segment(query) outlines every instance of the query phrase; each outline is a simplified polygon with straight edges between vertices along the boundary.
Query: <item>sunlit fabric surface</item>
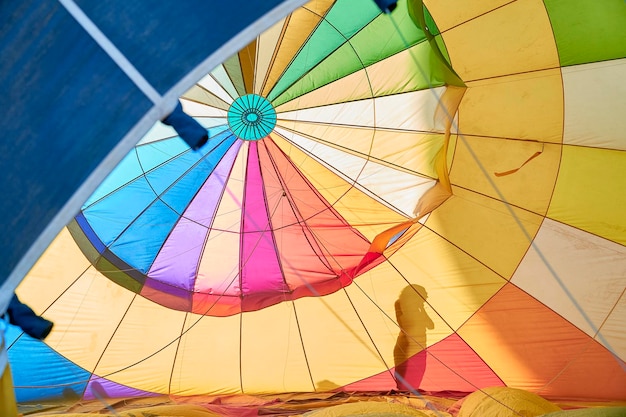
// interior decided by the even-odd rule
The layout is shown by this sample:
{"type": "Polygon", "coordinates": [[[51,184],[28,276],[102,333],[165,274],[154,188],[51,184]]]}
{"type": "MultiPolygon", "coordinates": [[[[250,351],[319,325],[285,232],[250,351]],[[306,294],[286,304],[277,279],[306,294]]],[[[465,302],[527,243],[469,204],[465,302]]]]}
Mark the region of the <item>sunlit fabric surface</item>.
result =
{"type": "Polygon", "coordinates": [[[301,7],[201,79],[182,98],[183,108],[207,128],[210,142],[194,153],[170,128],[157,123],[86,202],[74,220],[61,232],[19,288],[19,295],[56,324],[46,344],[9,332],[10,355],[19,400],[28,400],[75,395],[92,400],[94,383],[112,397],[288,392],[400,390],[469,393],[485,387],[510,386],[551,398],[582,400],[626,399],[626,298],[626,117],[626,41],[626,5],[622,0],[401,1],[392,14],[382,14],[375,4],[358,0],[316,1],[301,7]],[[236,117],[252,123],[275,114],[275,125],[267,135],[238,134],[229,114],[232,104],[251,94],[269,102],[268,115],[242,107],[236,117]]]}

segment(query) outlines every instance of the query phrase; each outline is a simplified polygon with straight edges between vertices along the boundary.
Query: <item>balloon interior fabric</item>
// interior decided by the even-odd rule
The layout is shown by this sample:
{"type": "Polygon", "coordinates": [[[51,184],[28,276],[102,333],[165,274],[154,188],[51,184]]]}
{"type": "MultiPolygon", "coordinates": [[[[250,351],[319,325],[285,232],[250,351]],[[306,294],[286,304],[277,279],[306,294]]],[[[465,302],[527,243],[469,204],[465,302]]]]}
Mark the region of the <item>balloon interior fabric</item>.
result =
{"type": "Polygon", "coordinates": [[[123,397],[216,395],[340,391],[390,391],[465,394],[489,387],[513,387],[547,398],[580,401],[626,401],[626,215],[626,83],[626,5],[622,0],[400,1],[391,13],[382,13],[375,3],[358,0],[317,0],[300,7],[198,81],[181,99],[184,110],[208,130],[209,142],[193,152],[170,127],[157,123],[90,197],[74,220],[61,232],[18,289],[21,298],[56,324],[45,344],[10,329],[8,346],[19,401],[65,398],[123,397]]]}

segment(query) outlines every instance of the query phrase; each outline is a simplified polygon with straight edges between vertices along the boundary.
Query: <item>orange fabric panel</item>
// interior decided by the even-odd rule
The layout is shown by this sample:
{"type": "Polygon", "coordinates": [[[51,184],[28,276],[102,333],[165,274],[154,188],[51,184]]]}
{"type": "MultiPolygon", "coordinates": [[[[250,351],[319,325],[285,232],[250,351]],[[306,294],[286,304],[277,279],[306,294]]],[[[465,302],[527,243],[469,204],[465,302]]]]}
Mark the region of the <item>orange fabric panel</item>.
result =
{"type": "Polygon", "coordinates": [[[508,284],[459,329],[458,333],[485,361],[502,379],[507,386],[528,390],[547,398],[595,398],[601,400],[621,399],[626,398],[626,375],[623,362],[616,358],[604,347],[550,309],[512,284],[508,284]]]}
{"type": "Polygon", "coordinates": [[[239,53],[239,59],[241,67],[244,80],[245,90],[247,94],[252,94],[254,91],[254,81],[256,58],[256,51],[257,41],[255,40],[242,49],[239,53]]]}

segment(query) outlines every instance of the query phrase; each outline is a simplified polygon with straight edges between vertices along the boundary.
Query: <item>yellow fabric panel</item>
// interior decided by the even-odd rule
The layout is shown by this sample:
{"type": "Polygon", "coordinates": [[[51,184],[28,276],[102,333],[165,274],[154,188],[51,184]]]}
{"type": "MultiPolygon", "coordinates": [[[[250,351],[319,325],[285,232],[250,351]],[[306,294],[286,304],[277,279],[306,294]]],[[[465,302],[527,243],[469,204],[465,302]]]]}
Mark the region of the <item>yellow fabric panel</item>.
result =
{"type": "Polygon", "coordinates": [[[286,19],[281,19],[269,29],[261,34],[258,39],[257,57],[257,61],[254,84],[254,94],[261,94],[269,69],[273,57],[277,52],[275,48],[281,35],[286,19]]]}
{"type": "MultiPolygon", "coordinates": [[[[517,0],[442,33],[453,67],[462,80],[469,81],[498,76],[559,67],[560,65],[551,25],[542,0],[517,0]]],[[[436,20],[444,13],[438,13],[433,15],[436,20]]]]}
{"type": "MultiPolygon", "coordinates": [[[[45,413],[45,417],[83,417],[87,416],[112,417],[221,417],[221,414],[215,413],[200,405],[187,404],[173,405],[154,405],[143,407],[139,407],[135,408],[131,406],[129,410],[119,410],[123,405],[115,404],[114,408],[116,409],[115,414],[108,412],[99,410],[92,413],[75,413],[71,412],[55,414],[45,413]]],[[[99,408],[103,410],[106,408],[103,404],[99,404],[99,408]]]]}
{"type": "Polygon", "coordinates": [[[377,235],[395,224],[405,221],[406,217],[392,210],[368,195],[354,187],[344,179],[295,147],[278,135],[272,132],[271,137],[284,152],[320,193],[347,222],[352,225],[371,241],[377,235]]]}
{"type": "Polygon", "coordinates": [[[453,244],[484,265],[506,279],[510,279],[514,271],[527,250],[541,223],[543,217],[493,199],[484,195],[453,186],[453,195],[443,204],[429,216],[426,225],[436,233],[453,244]]]}
{"type": "Polygon", "coordinates": [[[40,314],[51,305],[64,290],[70,286],[72,282],[91,266],[90,262],[84,256],[67,229],[63,228],[20,284],[17,291],[19,298],[40,314]],[[47,291],[41,291],[44,287],[47,291]]]}
{"type": "Polygon", "coordinates": [[[334,0],[319,0],[310,3],[305,7],[299,8],[292,13],[286,21],[286,25],[280,38],[276,49],[278,53],[272,63],[265,83],[261,95],[266,96],[276,83],[295,55],[319,22],[328,9],[334,2],[334,0]]]}
{"type": "Polygon", "coordinates": [[[254,91],[254,84],[255,68],[256,60],[257,40],[255,39],[243,49],[239,51],[238,55],[243,77],[244,79],[245,90],[247,94],[252,94],[254,91]]]}
{"type": "MultiPolygon", "coordinates": [[[[394,359],[394,351],[401,331],[406,332],[416,345],[423,347],[431,346],[453,333],[452,329],[447,325],[445,320],[435,311],[431,305],[430,293],[426,287],[428,280],[422,280],[418,273],[407,274],[397,270],[396,262],[392,260],[376,267],[356,279],[354,283],[345,289],[367,328],[372,330],[371,335],[389,367],[395,366],[394,359]],[[426,299],[424,306],[425,315],[433,322],[432,326],[422,321],[418,323],[412,323],[413,327],[418,326],[423,333],[420,337],[412,328],[400,328],[397,308],[406,310],[407,305],[401,305],[405,300],[401,298],[404,291],[413,285],[420,286],[425,288],[423,295],[426,299]]],[[[413,293],[415,297],[409,297],[409,301],[417,301],[418,293],[413,293]]]]}
{"type": "Polygon", "coordinates": [[[429,417],[433,416],[446,417],[451,415],[447,413],[438,411],[434,413],[427,411],[422,411],[400,403],[367,401],[361,402],[342,404],[316,410],[306,413],[306,417],[353,417],[357,416],[366,417],[429,417]]]}
{"type": "Polygon", "coordinates": [[[302,341],[306,348],[306,357],[311,370],[311,377],[316,386],[329,385],[342,386],[375,374],[385,368],[385,364],[380,354],[360,320],[345,292],[341,290],[325,297],[308,297],[297,300],[295,307],[299,325],[302,330],[302,341]]]}
{"type": "MultiPolygon", "coordinates": [[[[504,285],[506,281],[482,264],[451,243],[424,226],[411,240],[390,258],[390,263],[408,280],[425,288],[428,295],[428,303],[447,324],[438,323],[436,314],[428,314],[435,323],[435,329],[429,335],[429,345],[449,335],[449,328],[456,329],[468,319],[475,311],[504,285]]],[[[439,210],[445,209],[451,202],[447,201],[444,205],[431,214],[425,225],[437,224],[438,219],[431,220],[439,210]]]]}
{"type": "Polygon", "coordinates": [[[338,103],[368,98],[373,96],[369,81],[365,70],[360,70],[331,83],[325,85],[276,107],[277,113],[309,108],[317,106],[324,106],[329,104],[338,103]]]}
{"type": "Polygon", "coordinates": [[[626,201],[626,152],[621,151],[573,146],[564,146],[560,170],[553,197],[548,213],[549,217],[621,244],[626,245],[626,217],[625,213],[626,201]]]}
{"type": "Polygon", "coordinates": [[[487,387],[481,390],[478,390],[464,398],[457,417],[471,417],[494,416],[500,417],[511,416],[540,416],[544,414],[561,410],[559,407],[536,394],[523,390],[506,387],[487,387]]]}
{"type": "Polygon", "coordinates": [[[565,97],[565,116],[564,143],[568,144],[626,150],[626,99],[626,82],[626,59],[588,64],[562,68],[565,97]]]}
{"type": "Polygon", "coordinates": [[[181,335],[182,328],[179,329],[180,342],[177,346],[176,358],[174,363],[171,359],[168,364],[172,368],[171,375],[171,393],[179,395],[220,394],[233,394],[241,391],[239,358],[240,352],[240,316],[219,317],[203,316],[188,314],[182,336],[181,335]]]}
{"type": "Polygon", "coordinates": [[[7,364],[2,371],[0,379],[0,415],[4,417],[18,417],[18,412],[13,384],[12,376],[9,364],[7,364]]]}
{"type": "MultiPolygon", "coordinates": [[[[135,294],[119,286],[92,267],[85,273],[74,276],[75,281],[59,298],[43,315],[54,323],[53,330],[46,339],[46,343],[66,357],[89,371],[94,369],[121,319],[134,298],[135,294]]],[[[56,283],[49,282],[44,288],[54,288],[56,283]]]]}
{"type": "Polygon", "coordinates": [[[452,27],[489,12],[515,0],[484,0],[478,1],[456,0],[424,0],[424,4],[435,20],[440,31],[444,31],[452,27]]]}
{"type": "Polygon", "coordinates": [[[466,135],[484,136],[534,140],[558,143],[562,141],[563,123],[563,91],[560,71],[556,69],[495,78],[468,83],[468,88],[459,107],[459,130],[466,135]]]}
{"type": "MultiPolygon", "coordinates": [[[[129,309],[125,313],[123,319],[115,321],[121,324],[113,336],[94,372],[103,377],[108,378],[116,382],[143,390],[160,393],[168,393],[172,366],[178,345],[177,341],[183,329],[186,313],[163,307],[140,296],[136,296],[129,309]],[[133,350],[127,347],[133,345],[133,350]]],[[[94,318],[83,316],[85,322],[94,318]]]]}
{"type": "Polygon", "coordinates": [[[559,167],[561,145],[545,144],[532,141],[524,141],[465,136],[457,144],[450,179],[453,184],[491,197],[531,211],[543,215],[547,212],[559,167]]]}
{"type": "Polygon", "coordinates": [[[307,362],[308,346],[304,346],[300,334],[311,336],[311,332],[319,332],[317,337],[329,343],[331,339],[324,334],[326,327],[324,323],[317,323],[314,328],[301,328],[296,312],[299,314],[299,308],[291,302],[286,302],[251,313],[246,313],[242,315],[241,365],[242,369],[242,383],[244,392],[276,392],[299,391],[308,392],[315,391],[315,387],[310,375],[307,362]]]}
{"type": "Polygon", "coordinates": [[[620,336],[626,326],[626,298],[624,294],[624,274],[626,270],[626,247],[564,224],[546,219],[538,233],[533,245],[525,256],[511,281],[513,283],[572,323],[592,337],[600,330],[600,336],[595,338],[623,359],[626,359],[626,339],[620,336]],[[620,304],[622,312],[613,309],[620,304]],[[611,325],[607,328],[607,316],[611,325]]]}

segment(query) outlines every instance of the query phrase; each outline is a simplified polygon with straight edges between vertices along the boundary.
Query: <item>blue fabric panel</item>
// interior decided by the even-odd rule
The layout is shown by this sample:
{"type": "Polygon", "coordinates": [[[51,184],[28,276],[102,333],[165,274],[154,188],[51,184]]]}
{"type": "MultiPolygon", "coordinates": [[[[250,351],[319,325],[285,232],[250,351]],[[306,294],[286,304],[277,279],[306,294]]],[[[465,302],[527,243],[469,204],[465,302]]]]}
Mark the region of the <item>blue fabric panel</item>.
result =
{"type": "Polygon", "coordinates": [[[163,94],[175,83],[219,47],[228,41],[242,30],[282,2],[282,0],[231,0],[227,1],[179,0],[174,2],[113,0],[106,1],[78,0],[77,3],[89,17],[122,52],[157,91],[163,94]]]}
{"type": "Polygon", "coordinates": [[[138,162],[135,150],[134,149],[122,159],[122,160],[105,179],[83,205],[83,209],[85,209],[116,190],[122,186],[135,180],[144,174],[138,162]]]}
{"type": "Polygon", "coordinates": [[[83,211],[84,216],[103,243],[108,246],[147,208],[151,204],[158,198],[149,184],[144,177],[141,177],[106,197],[83,211]],[[115,222],[110,220],[115,218],[115,222]]]}
{"type": "MultiPolygon", "coordinates": [[[[175,158],[171,159],[146,175],[148,181],[157,194],[161,195],[169,188],[186,175],[191,168],[198,164],[202,164],[204,168],[203,178],[200,179],[201,182],[188,190],[188,197],[185,197],[186,202],[188,203],[212,171],[215,165],[207,165],[204,161],[208,159],[211,162],[221,159],[234,140],[233,136],[230,137],[230,144],[225,148],[217,145],[222,144],[225,134],[223,134],[213,138],[200,150],[195,152],[187,152],[175,158]]],[[[140,162],[143,167],[144,153],[144,149],[148,150],[148,147],[142,149],[138,149],[140,162]]]]}
{"type": "MultiPolygon", "coordinates": [[[[163,201],[181,216],[189,204],[231,146],[235,143],[235,138],[231,133],[221,141],[217,138],[211,139],[210,144],[215,143],[219,145],[215,149],[210,151],[205,157],[183,167],[186,171],[184,175],[171,184],[169,188],[162,197],[163,201]]],[[[209,143],[202,150],[209,147],[209,143]]]]}
{"type": "Polygon", "coordinates": [[[75,217],[76,222],[80,227],[80,229],[87,238],[91,244],[100,254],[104,253],[106,247],[100,239],[93,230],[90,225],[85,218],[82,212],[75,217]]]}
{"type": "Polygon", "coordinates": [[[26,1],[0,1],[0,100],[2,135],[0,139],[0,164],[2,171],[0,190],[0,284],[4,281],[43,230],[80,185],[127,132],[152,105],[58,2],[26,1]]]}
{"type": "Polygon", "coordinates": [[[19,337],[21,333],[20,329],[14,326],[9,326],[7,333],[8,338],[15,342],[8,350],[9,361],[12,373],[17,401],[22,402],[51,399],[70,398],[82,395],[91,374],[56,352],[47,345],[26,335],[19,337]]]}
{"type": "Polygon", "coordinates": [[[175,225],[179,218],[178,214],[160,200],[157,200],[151,205],[137,218],[128,227],[110,247],[111,251],[115,253],[118,257],[143,273],[146,274],[165,240],[175,225]]]}

